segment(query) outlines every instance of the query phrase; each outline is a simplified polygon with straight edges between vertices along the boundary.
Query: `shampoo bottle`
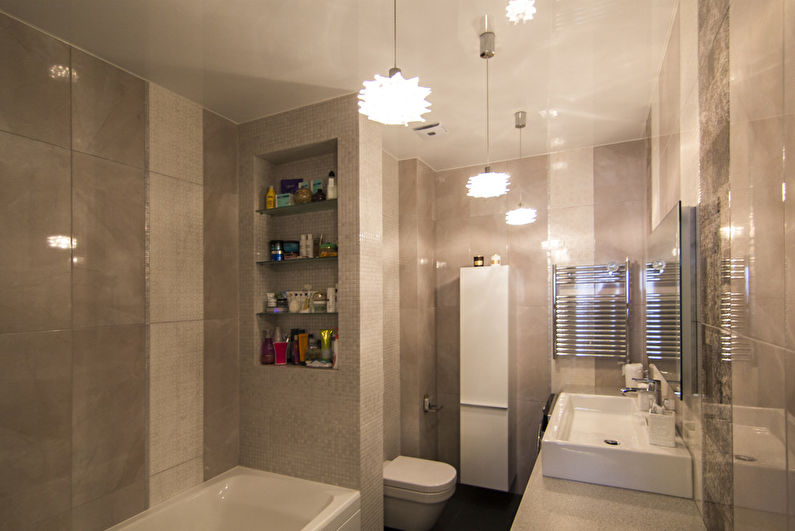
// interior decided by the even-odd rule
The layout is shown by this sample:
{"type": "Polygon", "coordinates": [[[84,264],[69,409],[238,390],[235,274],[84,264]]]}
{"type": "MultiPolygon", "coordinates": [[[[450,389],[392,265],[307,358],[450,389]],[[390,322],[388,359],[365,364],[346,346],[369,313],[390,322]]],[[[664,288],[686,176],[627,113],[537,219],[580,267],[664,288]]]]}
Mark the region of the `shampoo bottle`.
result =
{"type": "Polygon", "coordinates": [[[276,194],[272,185],[268,189],[265,200],[265,209],[272,209],[276,207],[276,194]]]}
{"type": "Polygon", "coordinates": [[[330,200],[331,199],[337,199],[337,188],[335,174],[332,170],[329,174],[327,186],[326,198],[330,200]]]}

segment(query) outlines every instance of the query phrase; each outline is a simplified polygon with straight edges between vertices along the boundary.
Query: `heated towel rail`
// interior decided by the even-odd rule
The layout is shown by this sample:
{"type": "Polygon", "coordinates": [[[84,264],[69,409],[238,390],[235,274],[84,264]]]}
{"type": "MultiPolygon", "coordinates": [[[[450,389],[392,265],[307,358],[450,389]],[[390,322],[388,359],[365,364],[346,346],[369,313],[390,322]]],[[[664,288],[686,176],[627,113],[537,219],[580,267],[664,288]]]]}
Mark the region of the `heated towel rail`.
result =
{"type": "Polygon", "coordinates": [[[645,340],[647,357],[651,360],[679,359],[681,354],[680,270],[679,261],[665,262],[661,260],[645,263],[646,307],[646,331],[645,340]]]}
{"type": "Polygon", "coordinates": [[[598,265],[566,266],[553,265],[552,276],[553,303],[552,336],[553,357],[565,356],[619,358],[629,361],[629,328],[630,274],[629,259],[623,262],[598,265]]]}

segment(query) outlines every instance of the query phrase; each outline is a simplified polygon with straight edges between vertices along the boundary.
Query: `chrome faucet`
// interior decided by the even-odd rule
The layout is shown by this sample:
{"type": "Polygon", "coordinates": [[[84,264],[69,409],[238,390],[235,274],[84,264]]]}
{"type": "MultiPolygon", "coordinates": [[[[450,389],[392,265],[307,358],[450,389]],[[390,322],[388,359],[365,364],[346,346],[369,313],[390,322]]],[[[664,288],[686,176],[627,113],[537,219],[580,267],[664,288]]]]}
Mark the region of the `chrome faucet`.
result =
{"type": "Polygon", "coordinates": [[[654,393],[654,401],[657,406],[662,406],[661,380],[646,378],[633,378],[633,381],[641,383],[645,383],[649,386],[647,388],[625,387],[620,388],[621,394],[632,393],[654,393]]]}

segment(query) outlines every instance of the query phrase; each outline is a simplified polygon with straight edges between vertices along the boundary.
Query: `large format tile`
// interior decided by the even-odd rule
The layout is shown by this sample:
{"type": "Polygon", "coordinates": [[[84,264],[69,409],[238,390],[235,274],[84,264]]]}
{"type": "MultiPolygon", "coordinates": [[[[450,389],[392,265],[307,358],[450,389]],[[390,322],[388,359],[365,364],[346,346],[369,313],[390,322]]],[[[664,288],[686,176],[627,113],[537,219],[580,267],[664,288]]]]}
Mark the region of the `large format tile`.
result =
{"type": "Polygon", "coordinates": [[[203,114],[202,108],[190,101],[153,83],[148,84],[149,135],[148,139],[149,169],[158,173],[200,184],[203,182],[203,166],[202,153],[203,133],[202,122],[203,114]]]}
{"type": "Polygon", "coordinates": [[[132,482],[98,498],[73,508],[71,518],[71,529],[85,531],[100,531],[133,516],[147,508],[147,484],[144,476],[137,478],[132,482]]]}
{"type": "Polygon", "coordinates": [[[77,75],[72,84],[72,148],[77,151],[92,154],[139,168],[144,168],[145,132],[145,82],[107,63],[78,50],[72,49],[72,67],[77,75]]]}
{"type": "Polygon", "coordinates": [[[237,319],[222,319],[220,320],[205,320],[204,325],[204,389],[203,432],[204,478],[209,479],[238,463],[239,401],[238,333],[237,319]]]}
{"type": "Polygon", "coordinates": [[[0,132],[0,180],[3,184],[3,192],[0,196],[0,223],[3,228],[0,238],[0,332],[8,332],[68,328],[70,324],[71,211],[70,204],[70,156],[68,151],[43,143],[0,132]]]}
{"type": "Polygon", "coordinates": [[[73,322],[75,327],[143,323],[145,319],[145,273],[144,269],[145,201],[144,171],[96,157],[75,152],[73,159],[73,220],[75,244],[73,266],[73,322]]]}
{"type": "Polygon", "coordinates": [[[516,321],[513,327],[513,333],[515,338],[516,358],[517,384],[518,399],[525,401],[530,400],[538,402],[544,402],[550,393],[550,365],[547,309],[546,305],[535,307],[516,307],[516,321]]]}
{"type": "Polygon", "coordinates": [[[549,202],[550,208],[561,208],[590,205],[594,204],[594,148],[584,148],[576,150],[554,153],[549,155],[549,202]]]}
{"type": "Polygon", "coordinates": [[[203,305],[204,261],[203,242],[203,191],[201,186],[182,180],[151,173],[149,190],[150,214],[150,321],[155,322],[204,319],[203,305]]]}
{"type": "Polygon", "coordinates": [[[0,86],[0,129],[68,148],[70,144],[69,66],[70,62],[70,51],[67,45],[0,13],[0,79],[4,79],[0,86]]]}
{"type": "Polygon", "coordinates": [[[204,334],[202,320],[188,322],[154,323],[150,325],[149,446],[149,473],[155,474],[201,455],[203,444],[204,405],[203,392],[204,379],[203,354],[204,334]]]}
{"type": "Polygon", "coordinates": [[[648,178],[648,168],[649,144],[646,139],[603,146],[594,148],[594,200],[596,205],[601,205],[609,203],[620,203],[630,201],[646,201],[646,189],[648,178]]]}
{"type": "Polygon", "coordinates": [[[206,110],[203,114],[204,193],[204,319],[222,319],[236,316],[238,312],[238,206],[237,163],[237,129],[234,124],[206,110]]]}
{"type": "Polygon", "coordinates": [[[98,501],[106,497],[113,496],[123,489],[135,489],[145,481],[146,409],[146,331],[144,325],[126,325],[84,329],[73,332],[73,349],[72,506],[78,507],[91,502],[104,506],[114,503],[98,501]]]}
{"type": "Polygon", "coordinates": [[[70,332],[42,332],[26,334],[0,334],[0,529],[49,528],[59,516],[68,515],[71,504],[70,492],[71,476],[71,368],[72,356],[70,332]]]}

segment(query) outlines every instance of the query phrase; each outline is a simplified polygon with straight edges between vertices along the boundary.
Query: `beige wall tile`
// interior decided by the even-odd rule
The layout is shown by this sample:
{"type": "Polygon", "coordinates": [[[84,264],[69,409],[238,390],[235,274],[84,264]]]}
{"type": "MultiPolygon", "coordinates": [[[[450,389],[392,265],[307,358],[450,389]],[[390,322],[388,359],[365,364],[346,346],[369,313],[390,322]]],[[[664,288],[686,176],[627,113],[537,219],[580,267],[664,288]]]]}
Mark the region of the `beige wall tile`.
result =
{"type": "Polygon", "coordinates": [[[150,172],[149,200],[150,209],[150,321],[155,322],[202,319],[204,315],[203,304],[203,194],[201,186],[150,172]]]}
{"type": "Polygon", "coordinates": [[[70,145],[70,111],[69,100],[70,80],[68,71],[70,64],[70,51],[67,45],[5,15],[0,15],[0,49],[4,50],[3,58],[0,62],[0,76],[4,81],[0,87],[0,130],[6,131],[57,145],[68,149],[70,145]],[[55,65],[67,68],[67,77],[51,77],[48,70],[55,65]]]}
{"type": "Polygon", "coordinates": [[[75,327],[121,324],[143,323],[145,319],[145,185],[143,170],[76,152],[73,156],[73,236],[76,243],[73,253],[73,322],[75,327]]]}
{"type": "Polygon", "coordinates": [[[202,455],[203,449],[203,353],[204,334],[202,321],[153,323],[150,328],[149,441],[149,471],[152,476],[167,469],[202,455]]]}
{"type": "Polygon", "coordinates": [[[203,133],[202,122],[203,116],[201,107],[157,85],[149,83],[148,99],[149,121],[149,171],[199,184],[203,184],[203,159],[202,155],[203,133]]]}
{"type": "Polygon", "coordinates": [[[577,150],[553,153],[549,155],[549,208],[559,208],[588,205],[593,205],[593,188],[594,184],[593,169],[593,148],[585,148],[577,150]]]}
{"type": "Polygon", "coordinates": [[[72,150],[95,155],[139,168],[145,168],[145,85],[144,81],[105,62],[76,49],[71,50],[72,68],[76,75],[72,81],[71,99],[72,119],[72,150]]]}
{"type": "Polygon", "coordinates": [[[9,332],[69,328],[71,324],[71,302],[70,285],[71,257],[70,154],[61,148],[9,134],[0,132],[0,179],[3,183],[4,192],[0,197],[0,221],[4,228],[0,236],[0,332],[9,332]],[[50,245],[48,238],[58,238],[50,245]]]}

